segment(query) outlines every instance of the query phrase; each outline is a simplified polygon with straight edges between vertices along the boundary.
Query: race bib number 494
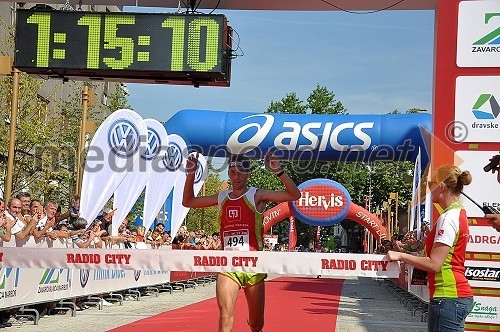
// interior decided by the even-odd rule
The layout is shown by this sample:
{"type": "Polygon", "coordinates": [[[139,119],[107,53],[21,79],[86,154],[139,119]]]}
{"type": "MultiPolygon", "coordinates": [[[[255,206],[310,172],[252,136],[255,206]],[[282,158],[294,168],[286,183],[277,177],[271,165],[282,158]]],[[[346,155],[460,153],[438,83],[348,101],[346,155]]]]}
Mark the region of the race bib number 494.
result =
{"type": "Polygon", "coordinates": [[[249,251],[249,230],[236,230],[234,231],[227,231],[223,232],[224,250],[243,251],[249,251]]]}

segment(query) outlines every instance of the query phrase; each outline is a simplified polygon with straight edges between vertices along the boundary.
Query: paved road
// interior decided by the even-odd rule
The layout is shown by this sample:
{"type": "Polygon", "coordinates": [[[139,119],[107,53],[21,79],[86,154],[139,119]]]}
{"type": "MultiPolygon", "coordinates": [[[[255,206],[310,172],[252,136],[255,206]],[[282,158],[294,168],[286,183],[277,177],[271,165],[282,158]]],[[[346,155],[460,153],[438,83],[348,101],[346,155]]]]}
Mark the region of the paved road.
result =
{"type": "MultiPolygon", "coordinates": [[[[420,316],[414,316],[392,295],[393,291],[384,286],[384,282],[366,278],[349,278],[345,280],[340,303],[336,331],[347,332],[362,332],[366,331],[381,332],[401,331],[410,332],[427,331],[426,324],[421,322],[420,316]]],[[[199,286],[195,289],[188,289],[184,292],[162,293],[157,297],[153,295],[144,297],[140,301],[130,300],[124,302],[123,306],[116,304],[110,307],[105,307],[101,310],[93,308],[77,313],[76,318],[69,315],[55,315],[40,319],[39,325],[35,326],[31,323],[16,324],[4,330],[12,330],[46,332],[53,332],[57,330],[68,331],[104,331],[168,310],[174,309],[214,297],[215,291],[215,282],[204,287],[199,286]]]]}

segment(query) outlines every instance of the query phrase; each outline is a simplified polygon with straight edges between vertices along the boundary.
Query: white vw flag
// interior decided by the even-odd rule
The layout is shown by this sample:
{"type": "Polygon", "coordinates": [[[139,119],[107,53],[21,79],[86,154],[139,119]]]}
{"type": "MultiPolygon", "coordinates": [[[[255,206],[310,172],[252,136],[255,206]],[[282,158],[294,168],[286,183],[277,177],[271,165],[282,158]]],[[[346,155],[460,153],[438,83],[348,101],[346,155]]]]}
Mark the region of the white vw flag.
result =
{"type": "MultiPolygon", "coordinates": [[[[174,187],[171,221],[171,234],[173,238],[176,235],[181,225],[189,210],[189,208],[183,207],[182,202],[183,194],[186,177],[185,166],[184,171],[180,174],[176,180],[174,187]]],[[[202,187],[203,184],[208,176],[207,163],[206,159],[203,155],[199,154],[198,162],[198,166],[195,173],[194,192],[195,196],[197,196],[202,187]]],[[[197,154],[194,151],[193,155],[197,154]]]]}
{"type": "Polygon", "coordinates": [[[86,219],[89,224],[93,221],[125,177],[130,169],[139,160],[139,156],[141,141],[141,136],[146,137],[147,129],[140,115],[131,110],[126,109],[122,109],[114,112],[105,119],[96,132],[88,148],[87,152],[83,177],[80,204],[80,216],[86,219]]]}
{"type": "Polygon", "coordinates": [[[118,235],[118,228],[131,210],[151,177],[153,173],[153,163],[160,155],[162,148],[162,143],[167,144],[166,137],[166,132],[162,141],[156,129],[164,127],[156,120],[148,119],[143,121],[147,128],[147,141],[143,149],[141,147],[140,159],[128,173],[114,193],[113,206],[116,211],[113,216],[112,223],[112,236],[118,235]]]}

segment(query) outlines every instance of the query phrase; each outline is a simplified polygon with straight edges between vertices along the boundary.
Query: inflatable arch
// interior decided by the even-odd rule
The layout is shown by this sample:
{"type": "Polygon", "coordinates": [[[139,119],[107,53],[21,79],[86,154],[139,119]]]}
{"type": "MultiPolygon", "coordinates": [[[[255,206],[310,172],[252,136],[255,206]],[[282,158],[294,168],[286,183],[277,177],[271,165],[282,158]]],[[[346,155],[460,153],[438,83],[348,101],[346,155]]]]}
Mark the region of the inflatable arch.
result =
{"type": "MultiPolygon", "coordinates": [[[[350,206],[345,218],[346,219],[352,220],[365,227],[376,239],[379,244],[382,240],[390,238],[386,228],[382,224],[379,218],[362,207],[351,202],[350,206]]],[[[264,233],[268,232],[274,225],[288,218],[296,218],[288,202],[283,202],[270,209],[265,211],[263,215],[264,225],[264,233]]]]}
{"type": "MultiPolygon", "coordinates": [[[[184,139],[189,151],[197,151],[206,156],[224,157],[230,154],[239,154],[243,153],[252,158],[262,158],[269,148],[277,149],[283,158],[297,159],[336,161],[414,161],[420,148],[422,152],[422,163],[424,167],[429,161],[421,128],[431,133],[431,114],[347,115],[273,114],[191,110],[181,110],[165,123],[168,134],[177,134],[184,139]]],[[[341,185],[334,183],[333,187],[342,192],[346,203],[341,214],[336,214],[324,225],[320,219],[302,214],[298,205],[302,199],[291,204],[282,203],[264,213],[264,231],[269,230],[271,226],[284,219],[297,216],[301,220],[313,225],[329,226],[346,218],[353,220],[365,227],[374,235],[378,242],[389,237],[385,228],[377,217],[363,208],[351,202],[349,195],[341,185]]],[[[331,180],[319,179],[321,185],[331,186],[331,180]]],[[[310,185],[307,180],[303,185],[310,185]]],[[[314,182],[313,187],[319,185],[314,182]]]]}
{"type": "MultiPolygon", "coordinates": [[[[427,132],[431,132],[431,114],[347,115],[273,114],[231,112],[196,110],[182,110],[171,117],[165,124],[168,133],[180,135],[185,141],[188,147],[206,156],[224,157],[231,153],[236,154],[244,153],[250,157],[262,158],[269,148],[276,148],[282,153],[284,158],[295,159],[309,159],[331,161],[415,161],[419,148],[425,152],[425,144],[420,128],[424,128],[427,132]]],[[[428,161],[427,153],[423,153],[422,162],[425,166],[428,161]]]]}

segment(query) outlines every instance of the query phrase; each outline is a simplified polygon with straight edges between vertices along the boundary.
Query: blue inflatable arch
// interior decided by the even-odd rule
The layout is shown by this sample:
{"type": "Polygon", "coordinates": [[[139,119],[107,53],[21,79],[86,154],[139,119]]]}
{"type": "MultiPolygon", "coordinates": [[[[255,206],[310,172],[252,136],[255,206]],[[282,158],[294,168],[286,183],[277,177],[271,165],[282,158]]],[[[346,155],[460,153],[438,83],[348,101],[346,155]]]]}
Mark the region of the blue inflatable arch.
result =
{"type": "Polygon", "coordinates": [[[232,112],[197,110],[181,110],[165,123],[168,134],[177,134],[185,140],[189,149],[197,151],[206,156],[224,157],[231,153],[236,154],[244,153],[249,157],[262,158],[269,148],[276,148],[284,158],[330,161],[415,161],[419,148],[422,152],[422,162],[425,166],[428,161],[422,129],[430,133],[432,118],[430,114],[345,115],[278,114],[232,112]]]}

